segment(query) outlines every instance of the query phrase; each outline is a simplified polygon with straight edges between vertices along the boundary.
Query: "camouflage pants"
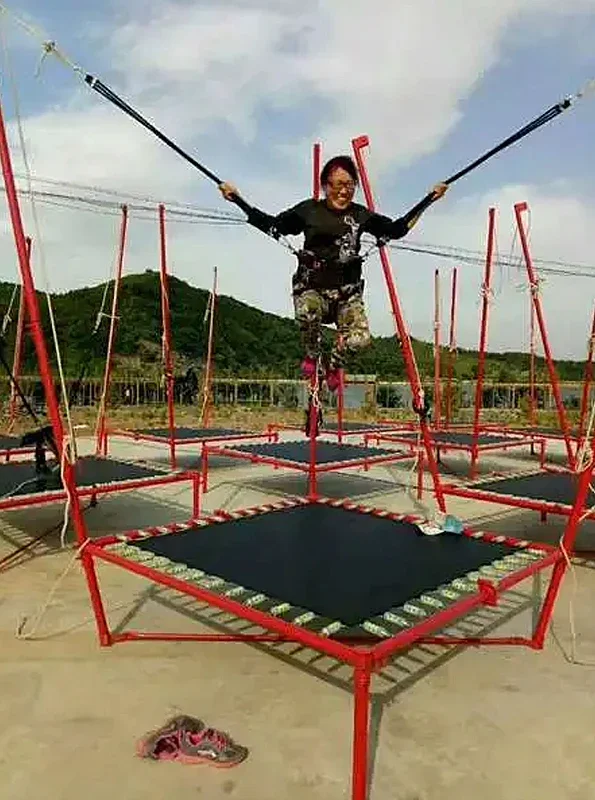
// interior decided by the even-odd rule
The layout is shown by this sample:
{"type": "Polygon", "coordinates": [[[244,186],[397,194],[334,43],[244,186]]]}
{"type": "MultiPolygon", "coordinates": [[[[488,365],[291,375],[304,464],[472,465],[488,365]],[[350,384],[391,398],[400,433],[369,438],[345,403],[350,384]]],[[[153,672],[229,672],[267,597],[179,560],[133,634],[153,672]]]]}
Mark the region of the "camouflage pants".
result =
{"type": "Polygon", "coordinates": [[[330,364],[334,367],[342,367],[345,359],[370,343],[370,335],[366,312],[361,291],[351,291],[343,289],[309,289],[293,294],[295,317],[299,324],[306,355],[316,359],[321,355],[322,335],[322,325],[335,323],[339,335],[331,352],[330,364]]]}

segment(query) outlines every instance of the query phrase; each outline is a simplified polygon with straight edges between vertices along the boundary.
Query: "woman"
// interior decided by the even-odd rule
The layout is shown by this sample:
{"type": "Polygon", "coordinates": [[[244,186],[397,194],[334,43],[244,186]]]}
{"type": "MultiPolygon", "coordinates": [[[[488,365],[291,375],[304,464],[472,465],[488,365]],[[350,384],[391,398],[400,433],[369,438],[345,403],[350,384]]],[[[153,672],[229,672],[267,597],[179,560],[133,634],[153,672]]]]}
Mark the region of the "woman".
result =
{"type": "Polygon", "coordinates": [[[304,234],[304,248],[298,255],[298,267],[292,278],[293,298],[296,319],[300,327],[305,348],[305,357],[301,367],[304,377],[313,377],[321,356],[322,324],[335,324],[339,334],[332,350],[326,376],[327,387],[334,392],[339,384],[339,369],[344,365],[344,359],[369,343],[370,334],[363,298],[364,285],[360,247],[362,234],[367,233],[381,240],[402,239],[415,224],[425,209],[446,192],[446,184],[436,184],[431,195],[402,217],[392,220],[352,201],[359,181],[357,168],[351,157],[341,155],[330,159],[323,168],[320,179],[324,200],[308,199],[274,217],[246,203],[233,185],[226,182],[219,187],[225,199],[236,202],[245,210],[250,224],[273,236],[304,234]]]}

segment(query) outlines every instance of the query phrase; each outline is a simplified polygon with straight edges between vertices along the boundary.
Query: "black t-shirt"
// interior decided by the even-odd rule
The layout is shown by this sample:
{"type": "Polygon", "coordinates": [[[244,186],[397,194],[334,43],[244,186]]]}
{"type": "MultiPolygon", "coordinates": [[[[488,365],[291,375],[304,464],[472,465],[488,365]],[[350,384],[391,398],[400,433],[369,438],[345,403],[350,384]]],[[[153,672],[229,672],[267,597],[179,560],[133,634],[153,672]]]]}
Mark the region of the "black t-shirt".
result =
{"type": "Polygon", "coordinates": [[[353,203],[344,211],[332,210],[324,200],[307,199],[273,217],[254,207],[244,204],[249,223],[272,236],[304,234],[304,239],[301,266],[301,282],[305,281],[312,286],[333,288],[360,281],[362,261],[360,255],[362,234],[367,233],[382,240],[396,240],[405,236],[431,201],[425,199],[404,216],[393,220],[383,215],[371,211],[361,204],[353,203]]]}

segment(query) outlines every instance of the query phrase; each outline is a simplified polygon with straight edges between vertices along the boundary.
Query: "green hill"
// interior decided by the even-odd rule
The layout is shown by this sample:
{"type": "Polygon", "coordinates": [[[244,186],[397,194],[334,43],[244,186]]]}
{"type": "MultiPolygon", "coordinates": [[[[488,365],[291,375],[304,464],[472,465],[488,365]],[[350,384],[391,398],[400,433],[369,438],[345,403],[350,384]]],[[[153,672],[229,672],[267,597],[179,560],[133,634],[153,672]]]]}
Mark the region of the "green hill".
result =
{"type": "MultiPolygon", "coordinates": [[[[298,329],[294,320],[261,311],[227,296],[219,296],[215,321],[215,368],[218,375],[297,377],[301,353],[298,329]]],[[[160,284],[158,272],[148,271],[143,274],[131,275],[124,278],[121,285],[115,353],[116,372],[153,377],[161,371],[161,327],[160,284]]],[[[104,364],[110,318],[102,317],[97,333],[93,333],[105,288],[101,285],[54,295],[52,299],[65,373],[69,377],[77,377],[84,363],[88,376],[101,376],[104,364]]],[[[170,281],[170,298],[173,344],[177,372],[183,371],[189,364],[202,365],[206,352],[208,328],[204,321],[209,292],[172,277],[170,281]]],[[[349,370],[356,373],[375,374],[381,379],[400,380],[404,378],[402,352],[395,337],[374,337],[370,347],[350,363],[349,370]]],[[[522,382],[528,380],[528,355],[521,353],[488,354],[486,379],[503,382],[522,382]]],[[[456,361],[456,376],[460,379],[473,379],[476,374],[477,353],[469,350],[459,350],[456,361]]],[[[422,376],[429,378],[433,373],[433,347],[428,343],[413,341],[422,376]]],[[[582,380],[583,362],[558,362],[561,380],[582,380]]],[[[0,314],[5,315],[13,290],[13,284],[0,283],[0,314]]],[[[31,342],[26,347],[25,373],[32,374],[38,372],[31,342]]],[[[11,314],[13,320],[7,333],[7,355],[10,361],[19,299],[11,314]]],[[[51,346],[51,333],[45,299],[40,293],[40,303],[47,340],[51,346]]],[[[539,358],[537,371],[545,379],[544,362],[539,358]]],[[[111,291],[104,312],[110,313],[111,291]]]]}

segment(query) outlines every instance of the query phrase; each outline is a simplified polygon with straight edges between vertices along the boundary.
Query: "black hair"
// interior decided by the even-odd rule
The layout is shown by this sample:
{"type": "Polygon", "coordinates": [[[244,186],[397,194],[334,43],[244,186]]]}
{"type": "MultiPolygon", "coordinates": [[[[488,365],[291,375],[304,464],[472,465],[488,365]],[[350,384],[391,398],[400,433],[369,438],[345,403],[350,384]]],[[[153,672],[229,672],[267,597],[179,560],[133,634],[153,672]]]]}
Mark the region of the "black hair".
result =
{"type": "Polygon", "coordinates": [[[359,178],[357,168],[355,163],[351,157],[347,155],[340,155],[332,158],[326,163],[322,170],[320,177],[321,186],[327,184],[333,171],[340,168],[346,171],[357,186],[359,178]]]}

